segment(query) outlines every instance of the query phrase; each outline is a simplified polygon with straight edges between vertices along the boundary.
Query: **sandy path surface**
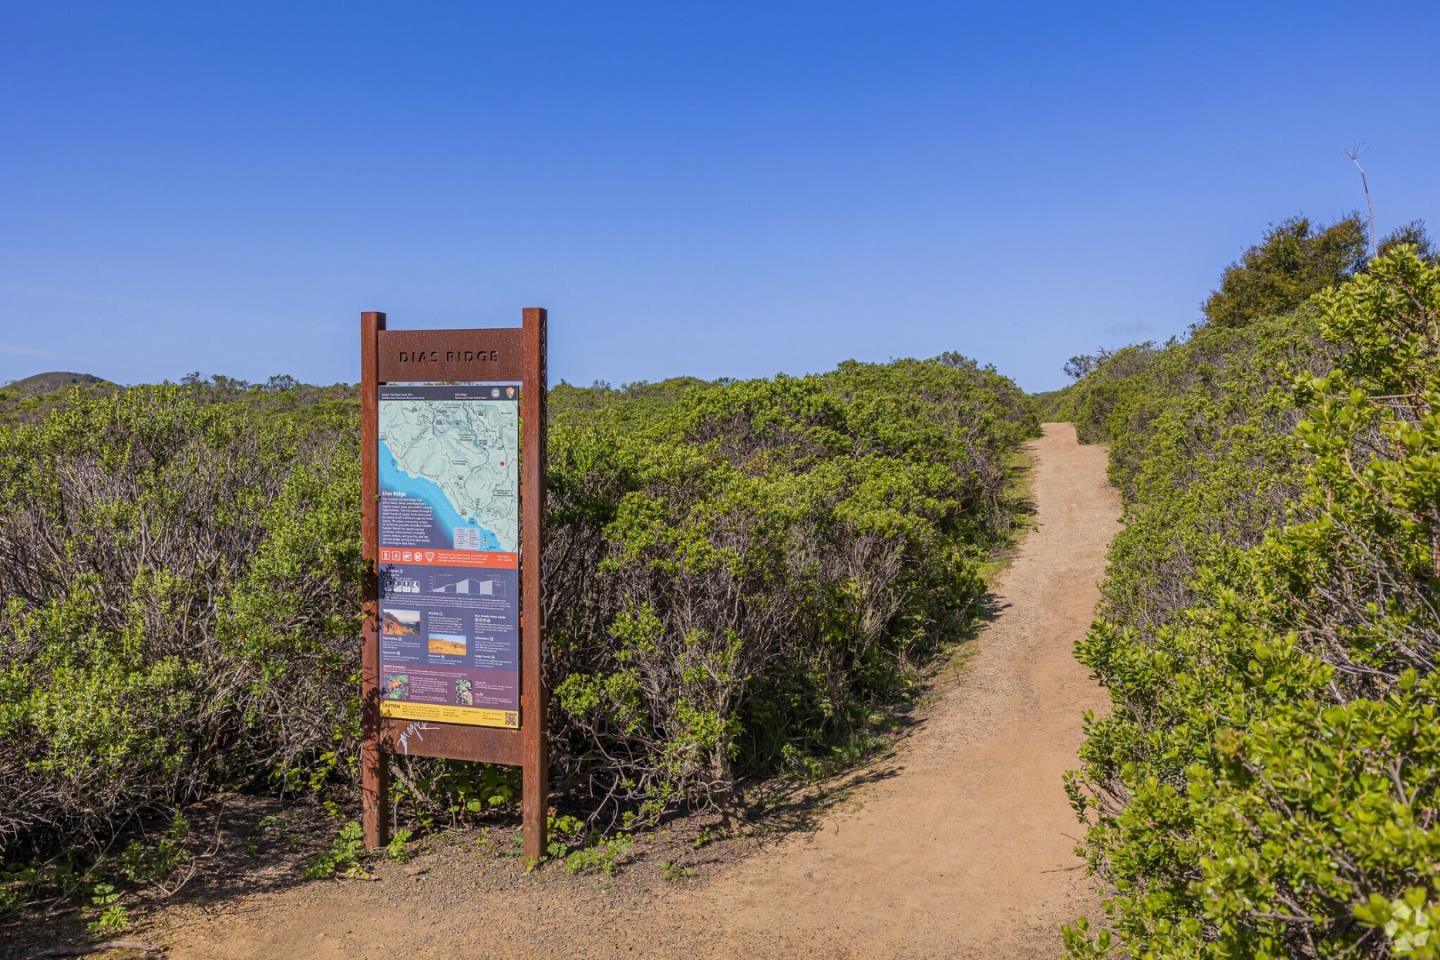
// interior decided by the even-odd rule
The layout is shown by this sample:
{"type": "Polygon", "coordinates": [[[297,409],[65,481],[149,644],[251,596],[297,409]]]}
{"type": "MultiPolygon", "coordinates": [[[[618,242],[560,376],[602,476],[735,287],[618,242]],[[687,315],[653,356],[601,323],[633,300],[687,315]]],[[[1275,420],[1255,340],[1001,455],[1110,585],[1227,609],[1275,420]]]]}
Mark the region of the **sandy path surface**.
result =
{"type": "Polygon", "coordinates": [[[1070,424],[1047,424],[1043,438],[1034,442],[1036,525],[996,584],[995,618],[972,643],[957,679],[946,680],[911,735],[809,833],[793,836],[689,884],[656,884],[646,896],[611,896],[603,881],[587,878],[529,879],[472,889],[447,879],[448,871],[389,866],[378,883],[312,883],[175,913],[160,920],[149,939],[167,945],[176,960],[403,957],[408,960],[508,957],[895,958],[1016,958],[1060,955],[1059,925],[1094,909],[1098,898],[1072,851],[1078,827],[1062,790],[1061,774],[1075,765],[1082,711],[1106,702],[1070,651],[1091,620],[1108,541],[1118,528],[1119,500],[1105,482],[1105,448],[1078,446],[1070,424]]]}

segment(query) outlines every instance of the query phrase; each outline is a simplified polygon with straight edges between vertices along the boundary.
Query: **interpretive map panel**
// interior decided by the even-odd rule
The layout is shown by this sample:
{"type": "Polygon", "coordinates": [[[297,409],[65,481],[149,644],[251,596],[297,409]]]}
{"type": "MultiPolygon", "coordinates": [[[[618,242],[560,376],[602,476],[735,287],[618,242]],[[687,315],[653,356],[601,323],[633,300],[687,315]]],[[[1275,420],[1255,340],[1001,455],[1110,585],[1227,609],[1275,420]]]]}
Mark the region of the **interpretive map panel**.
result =
{"type": "Polygon", "coordinates": [[[518,388],[505,383],[435,386],[380,386],[378,416],[381,715],[394,717],[515,728],[519,726],[519,453],[518,388]]]}

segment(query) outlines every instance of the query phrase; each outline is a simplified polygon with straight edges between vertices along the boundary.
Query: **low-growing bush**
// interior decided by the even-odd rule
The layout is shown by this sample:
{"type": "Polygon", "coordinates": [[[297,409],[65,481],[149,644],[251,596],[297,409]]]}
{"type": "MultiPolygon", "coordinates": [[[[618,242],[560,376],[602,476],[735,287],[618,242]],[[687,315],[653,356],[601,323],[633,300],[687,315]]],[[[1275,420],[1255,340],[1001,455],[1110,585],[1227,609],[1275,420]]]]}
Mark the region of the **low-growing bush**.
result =
{"type": "Polygon", "coordinates": [[[1081,770],[1069,780],[1072,799],[1089,828],[1083,849],[1091,866],[1114,887],[1103,924],[1079,924],[1066,934],[1073,957],[1374,957],[1434,955],[1427,932],[1440,916],[1440,578],[1440,271],[1407,246],[1393,247],[1341,285],[1285,316],[1199,328],[1189,342],[1158,351],[1111,412],[1112,471],[1126,498],[1126,529],[1115,541],[1101,615],[1077,653],[1111,691],[1112,713],[1088,721],[1081,770]]]}
{"type": "Polygon", "coordinates": [[[354,587],[362,567],[352,525],[359,470],[349,421],[325,420],[302,430],[287,422],[261,423],[223,405],[200,406],[179,387],[137,388],[111,398],[74,402],[39,425],[0,431],[0,698],[0,840],[7,855],[40,851],[59,842],[82,848],[107,846],[133,819],[192,799],[218,784],[247,784],[317,752],[350,710],[335,681],[351,671],[354,587]]]}
{"type": "MultiPolygon", "coordinates": [[[[982,590],[978,565],[1012,520],[1005,494],[1011,456],[1036,427],[1030,402],[1010,381],[957,356],[880,365],[848,363],[827,375],[742,382],[671,381],[651,388],[557,388],[551,436],[545,584],[554,785],[593,830],[630,827],[678,808],[732,803],[738,783],[847,740],[880,708],[907,698],[922,663],[964,621],[982,590]]],[[[136,823],[226,787],[324,797],[337,818],[355,797],[360,593],[358,408],[352,394],[277,381],[264,387],[193,377],[186,383],[72,398],[41,423],[0,429],[0,846],[7,868],[59,852],[78,862],[121,848],[136,823]]],[[[396,820],[424,823],[483,812],[514,797],[514,774],[472,764],[397,759],[396,820]]]]}

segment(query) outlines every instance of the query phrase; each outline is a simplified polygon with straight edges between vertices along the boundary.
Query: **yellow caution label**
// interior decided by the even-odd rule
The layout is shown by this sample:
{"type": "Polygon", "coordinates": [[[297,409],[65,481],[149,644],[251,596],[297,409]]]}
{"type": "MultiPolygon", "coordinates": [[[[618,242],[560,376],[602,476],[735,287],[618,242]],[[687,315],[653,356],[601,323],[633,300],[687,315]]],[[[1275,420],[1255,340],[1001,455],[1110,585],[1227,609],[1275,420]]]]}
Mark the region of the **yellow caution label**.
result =
{"type": "Polygon", "coordinates": [[[380,712],[383,717],[518,729],[519,725],[519,713],[515,711],[418,703],[405,701],[381,700],[380,712]]]}

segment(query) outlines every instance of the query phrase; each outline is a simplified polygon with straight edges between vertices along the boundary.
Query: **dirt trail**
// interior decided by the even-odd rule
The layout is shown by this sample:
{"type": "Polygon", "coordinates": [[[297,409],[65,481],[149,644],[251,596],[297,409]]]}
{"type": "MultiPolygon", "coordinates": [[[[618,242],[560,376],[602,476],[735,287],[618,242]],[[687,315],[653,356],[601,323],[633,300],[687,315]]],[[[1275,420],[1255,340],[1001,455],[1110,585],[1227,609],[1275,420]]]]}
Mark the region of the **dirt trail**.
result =
{"type": "Polygon", "coordinates": [[[1119,501],[1106,483],[1104,448],[1078,446],[1070,424],[1049,424],[1034,445],[1036,525],[996,584],[996,617],[975,640],[957,679],[945,682],[912,735],[810,833],[792,837],[689,884],[657,884],[644,896],[611,897],[603,881],[521,878],[470,890],[443,869],[388,867],[379,883],[318,883],[227,901],[216,909],[183,908],[161,921],[150,938],[169,946],[175,960],[404,957],[408,960],[510,957],[893,958],[1010,958],[1059,955],[1059,924],[1095,907],[1095,894],[1072,851],[1078,829],[1061,787],[1062,772],[1075,765],[1082,710],[1101,707],[1105,699],[1070,653],[1091,619],[1107,543],[1118,527],[1119,501]]]}

